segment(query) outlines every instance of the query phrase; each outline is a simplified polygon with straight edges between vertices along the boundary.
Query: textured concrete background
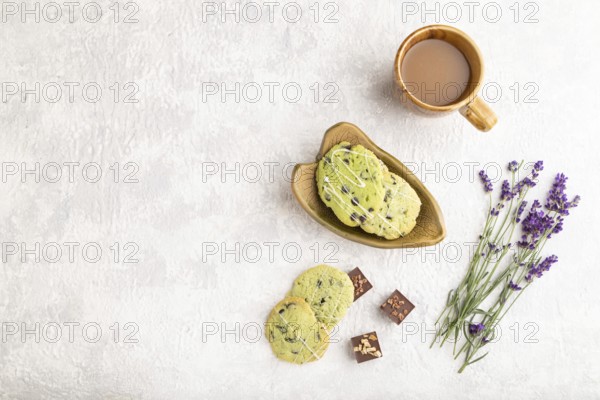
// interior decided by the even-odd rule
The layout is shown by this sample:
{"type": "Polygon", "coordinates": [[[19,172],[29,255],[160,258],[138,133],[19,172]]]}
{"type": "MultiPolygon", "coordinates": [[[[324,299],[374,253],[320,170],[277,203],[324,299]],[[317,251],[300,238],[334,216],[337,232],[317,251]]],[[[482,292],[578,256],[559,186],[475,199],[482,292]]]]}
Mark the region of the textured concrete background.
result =
{"type": "Polygon", "coordinates": [[[600,351],[595,340],[600,334],[597,250],[598,224],[598,81],[600,36],[597,21],[600,5],[595,1],[480,2],[473,10],[463,3],[379,2],[306,1],[236,5],[206,2],[178,1],[81,4],[63,7],[60,18],[50,3],[38,2],[39,22],[19,3],[3,1],[0,31],[0,120],[2,175],[0,203],[0,233],[3,259],[0,268],[0,398],[240,398],[377,398],[389,393],[408,399],[437,398],[507,399],[512,398],[600,398],[600,351]],[[503,322],[503,336],[487,358],[460,376],[449,349],[429,350],[430,330],[449,292],[463,276],[471,247],[483,224],[486,200],[470,172],[484,167],[495,177],[497,167],[512,159],[545,160],[546,168],[537,195],[542,196],[555,171],[569,174],[569,193],[580,193],[584,199],[546,251],[558,254],[560,262],[525,294],[503,322]],[[413,167],[439,201],[446,218],[448,237],[442,244],[428,249],[388,251],[368,248],[339,238],[310,219],[293,199],[289,186],[290,164],[313,160],[325,129],[339,121],[355,122],[382,147],[413,167]],[[413,29],[435,22],[454,24],[475,38],[486,59],[487,94],[501,121],[491,133],[478,133],[457,114],[432,120],[409,112],[399,103],[392,79],[392,64],[398,44],[413,29]],[[266,340],[255,338],[272,306],[284,296],[295,276],[320,261],[348,270],[359,264],[376,287],[351,308],[324,360],[298,367],[275,360],[266,340]],[[397,328],[379,313],[377,305],[396,287],[417,304],[407,323],[397,328]],[[379,332],[384,358],[360,365],[354,362],[347,339],[372,330],[379,332]],[[255,23],[257,4],[263,16],[255,23]]]}

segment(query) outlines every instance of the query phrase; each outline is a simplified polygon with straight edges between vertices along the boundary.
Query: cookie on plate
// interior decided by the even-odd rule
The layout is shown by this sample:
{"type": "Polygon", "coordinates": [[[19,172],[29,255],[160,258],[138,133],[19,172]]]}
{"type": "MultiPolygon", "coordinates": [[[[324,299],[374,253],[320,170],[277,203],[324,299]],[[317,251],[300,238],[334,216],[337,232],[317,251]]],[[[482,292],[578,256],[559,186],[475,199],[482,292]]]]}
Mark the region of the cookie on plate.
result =
{"type": "Polygon", "coordinates": [[[361,228],[368,233],[372,233],[390,240],[396,239],[402,236],[409,234],[415,226],[421,207],[421,201],[416,192],[404,179],[393,173],[387,172],[382,183],[385,189],[384,205],[374,213],[374,217],[361,225],[361,228]]]}
{"type": "Polygon", "coordinates": [[[303,273],[294,281],[290,295],[305,299],[314,312],[317,319],[321,322],[329,329],[333,328],[345,315],[348,309],[354,300],[354,286],[348,274],[336,268],[325,265],[319,265],[309,269],[303,273]]]}
{"type": "Polygon", "coordinates": [[[383,186],[384,172],[382,163],[372,152],[361,145],[352,145],[347,142],[341,142],[330,149],[319,162],[316,174],[316,180],[320,197],[327,207],[331,208],[339,220],[346,225],[356,227],[373,218],[374,212],[382,207],[385,194],[383,186]]]}
{"type": "Polygon", "coordinates": [[[267,337],[274,353],[279,359],[298,364],[302,364],[318,360],[324,355],[329,343],[329,337],[327,332],[317,320],[314,313],[304,299],[299,297],[286,297],[275,306],[268,317],[266,325],[267,337]]]}

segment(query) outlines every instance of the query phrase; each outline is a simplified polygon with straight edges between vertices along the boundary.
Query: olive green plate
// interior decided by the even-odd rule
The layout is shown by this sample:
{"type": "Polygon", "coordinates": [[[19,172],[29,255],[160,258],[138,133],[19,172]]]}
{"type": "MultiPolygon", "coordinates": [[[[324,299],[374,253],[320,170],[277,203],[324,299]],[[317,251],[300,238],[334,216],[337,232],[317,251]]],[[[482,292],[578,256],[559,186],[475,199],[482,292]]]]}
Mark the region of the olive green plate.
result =
{"type": "Polygon", "coordinates": [[[442,213],[438,204],[434,198],[419,179],[403,164],[395,158],[380,148],[363,132],[357,126],[344,122],[332,126],[325,134],[317,158],[317,162],[311,163],[297,164],[293,170],[292,190],[299,203],[309,215],[322,225],[344,238],[367,245],[380,248],[408,248],[429,246],[438,243],[444,239],[446,232],[442,213]],[[415,190],[421,200],[422,204],[416,227],[406,236],[391,241],[363,231],[360,227],[349,227],[340,222],[331,210],[320,199],[315,178],[318,162],[332,147],[342,141],[346,141],[352,144],[360,144],[371,151],[386,164],[389,170],[406,180],[415,190]]]}

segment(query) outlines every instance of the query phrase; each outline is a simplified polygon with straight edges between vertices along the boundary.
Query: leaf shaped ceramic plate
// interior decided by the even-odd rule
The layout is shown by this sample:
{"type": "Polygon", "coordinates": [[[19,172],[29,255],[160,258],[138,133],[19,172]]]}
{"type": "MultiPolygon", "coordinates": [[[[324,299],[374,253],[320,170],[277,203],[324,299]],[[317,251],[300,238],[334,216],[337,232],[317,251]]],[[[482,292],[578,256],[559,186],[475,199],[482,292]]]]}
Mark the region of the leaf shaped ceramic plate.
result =
{"type": "Polygon", "coordinates": [[[429,246],[438,243],[444,239],[446,232],[443,218],[439,205],[420,180],[403,164],[395,158],[377,146],[369,137],[356,126],[350,123],[342,122],[331,127],[325,134],[317,158],[317,162],[311,163],[297,164],[293,170],[292,190],[297,200],[309,215],[322,225],[339,235],[350,240],[370,246],[382,248],[408,248],[429,246]],[[342,141],[346,141],[352,144],[360,144],[371,151],[386,164],[389,170],[403,178],[414,188],[422,202],[420,213],[415,228],[407,235],[394,240],[388,240],[366,232],[359,227],[349,227],[340,222],[333,212],[323,203],[319,196],[315,176],[319,160],[335,145],[342,141]]]}

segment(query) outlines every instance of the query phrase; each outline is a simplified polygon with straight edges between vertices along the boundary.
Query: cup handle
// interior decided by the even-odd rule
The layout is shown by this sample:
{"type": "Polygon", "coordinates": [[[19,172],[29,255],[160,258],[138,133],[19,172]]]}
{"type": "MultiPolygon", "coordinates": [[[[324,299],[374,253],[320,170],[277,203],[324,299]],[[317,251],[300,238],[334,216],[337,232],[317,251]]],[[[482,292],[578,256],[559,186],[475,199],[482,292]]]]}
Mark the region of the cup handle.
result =
{"type": "Polygon", "coordinates": [[[492,109],[477,95],[471,102],[464,106],[459,110],[462,115],[474,126],[478,129],[485,132],[491,130],[497,122],[498,118],[492,109]]]}

